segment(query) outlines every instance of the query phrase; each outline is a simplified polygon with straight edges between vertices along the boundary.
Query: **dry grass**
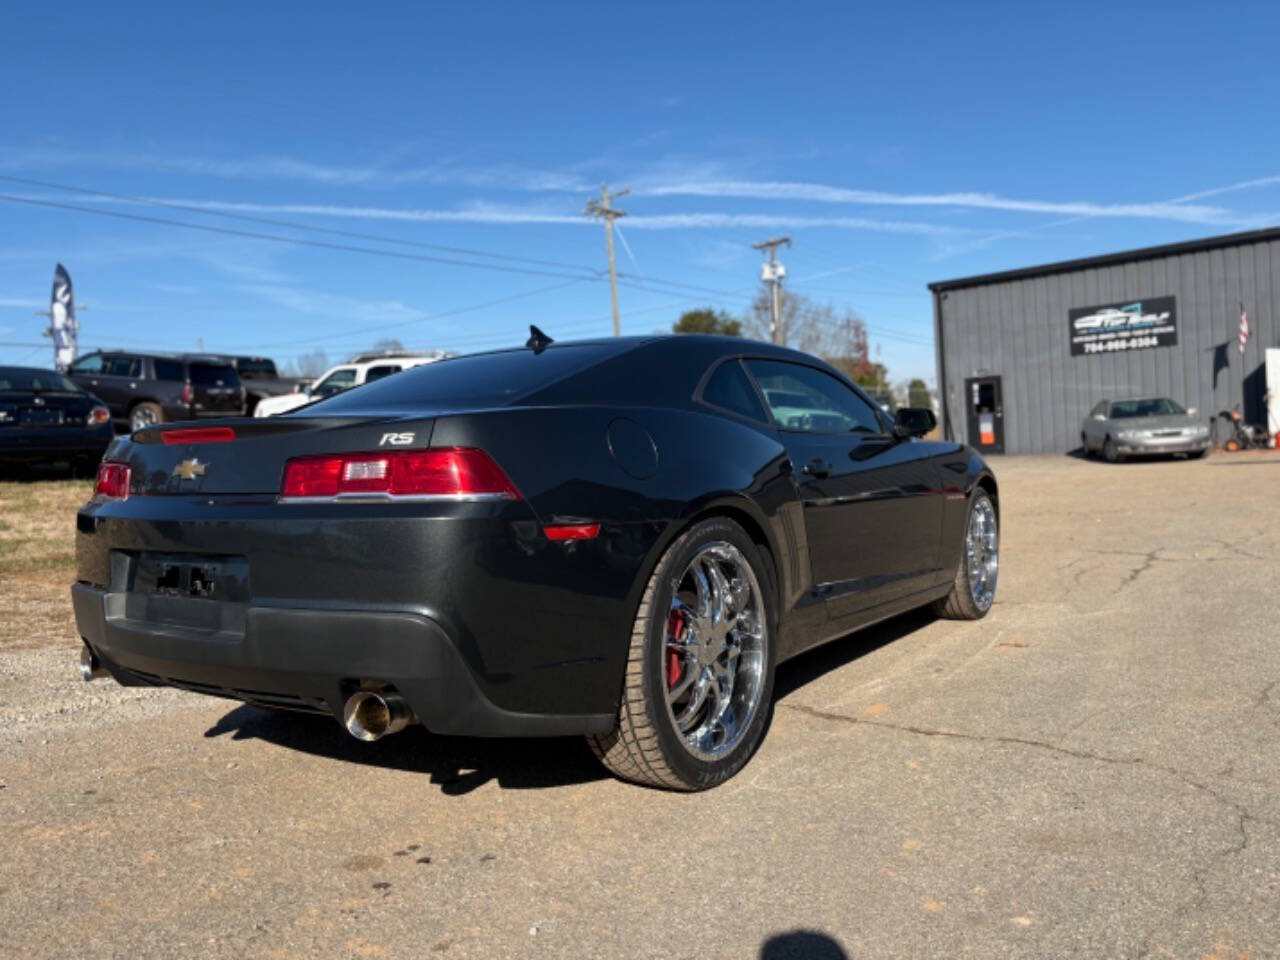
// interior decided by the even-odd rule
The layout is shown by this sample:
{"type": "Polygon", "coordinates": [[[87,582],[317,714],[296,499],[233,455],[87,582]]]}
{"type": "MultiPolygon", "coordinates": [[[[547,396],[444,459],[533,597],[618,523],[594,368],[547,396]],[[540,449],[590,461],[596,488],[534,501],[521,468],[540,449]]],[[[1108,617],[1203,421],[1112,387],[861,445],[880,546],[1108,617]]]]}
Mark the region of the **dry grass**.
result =
{"type": "Polygon", "coordinates": [[[82,480],[46,480],[27,482],[0,482],[0,651],[63,644],[73,647],[78,643],[68,590],[75,577],[75,511],[91,497],[93,482],[82,480]]]}

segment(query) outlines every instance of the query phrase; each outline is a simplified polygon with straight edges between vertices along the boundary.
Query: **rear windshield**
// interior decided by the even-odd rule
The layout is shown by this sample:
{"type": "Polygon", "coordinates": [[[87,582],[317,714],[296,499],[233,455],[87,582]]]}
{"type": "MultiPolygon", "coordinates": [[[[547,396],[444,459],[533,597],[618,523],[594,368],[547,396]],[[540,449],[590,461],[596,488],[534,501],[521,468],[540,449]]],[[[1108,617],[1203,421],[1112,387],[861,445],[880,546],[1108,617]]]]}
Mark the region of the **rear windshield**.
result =
{"type": "Polygon", "coordinates": [[[1168,398],[1156,398],[1125,401],[1117,401],[1112,404],[1110,416],[1117,419],[1173,415],[1182,415],[1186,412],[1180,405],[1168,398]]]}
{"type": "Polygon", "coordinates": [[[79,388],[67,378],[53,371],[25,370],[0,368],[0,391],[7,392],[80,392],[79,388]]]}
{"type": "Polygon", "coordinates": [[[615,354],[618,348],[611,344],[586,343],[550,347],[539,355],[528,349],[464,356],[425,364],[309,406],[300,415],[338,415],[375,409],[425,406],[429,407],[500,406],[532,393],[615,354]]]}
{"type": "Polygon", "coordinates": [[[240,383],[239,378],[232,366],[224,364],[192,363],[189,366],[189,377],[193,385],[209,387],[237,387],[240,383]]]}
{"type": "Polygon", "coordinates": [[[236,368],[241,376],[248,377],[254,377],[275,378],[277,374],[275,365],[272,360],[264,358],[241,358],[236,361],[236,368]]]}

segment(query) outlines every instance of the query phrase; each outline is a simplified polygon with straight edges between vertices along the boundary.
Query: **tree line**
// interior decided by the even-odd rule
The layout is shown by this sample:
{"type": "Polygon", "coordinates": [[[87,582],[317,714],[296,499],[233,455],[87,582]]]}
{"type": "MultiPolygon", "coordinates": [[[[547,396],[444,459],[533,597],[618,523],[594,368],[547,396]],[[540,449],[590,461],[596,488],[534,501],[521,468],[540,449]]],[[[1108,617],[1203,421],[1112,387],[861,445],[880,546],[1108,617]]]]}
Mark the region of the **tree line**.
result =
{"type": "MultiPolygon", "coordinates": [[[[889,382],[887,370],[884,365],[871,359],[865,321],[850,308],[840,310],[784,288],[782,292],[781,339],[786,345],[821,358],[844,373],[861,386],[872,391],[886,390],[889,382]]],[[[770,293],[762,289],[743,315],[736,317],[723,310],[702,308],[686,311],[672,326],[675,333],[739,336],[769,341],[771,313],[770,293]]],[[[922,379],[912,379],[907,386],[907,403],[912,406],[930,407],[928,388],[922,379]]]]}

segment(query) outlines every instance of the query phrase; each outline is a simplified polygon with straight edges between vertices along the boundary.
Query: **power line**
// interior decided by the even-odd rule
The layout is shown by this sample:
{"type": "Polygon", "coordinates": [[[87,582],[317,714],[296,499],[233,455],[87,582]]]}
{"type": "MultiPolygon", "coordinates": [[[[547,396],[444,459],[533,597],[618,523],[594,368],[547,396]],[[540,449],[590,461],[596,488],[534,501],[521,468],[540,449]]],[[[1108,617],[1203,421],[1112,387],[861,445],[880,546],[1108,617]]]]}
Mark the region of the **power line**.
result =
{"type": "Polygon", "coordinates": [[[352,252],[398,259],[474,268],[509,273],[556,277],[575,280],[590,279],[594,277],[492,264],[484,264],[468,261],[344,244],[240,230],[190,222],[94,208],[8,194],[0,194],[0,200],[72,211],[120,219],[179,227],[204,232],[347,252],[352,252]]]}
{"type": "Polygon", "coordinates": [[[403,245],[463,255],[484,257],[553,268],[579,270],[600,274],[594,268],[573,264],[429,243],[382,235],[314,226],[293,221],[253,216],[167,200],[111,192],[1,174],[0,181],[76,193],[93,195],[129,203],[149,205],[227,219],[337,236],[403,245]]]}

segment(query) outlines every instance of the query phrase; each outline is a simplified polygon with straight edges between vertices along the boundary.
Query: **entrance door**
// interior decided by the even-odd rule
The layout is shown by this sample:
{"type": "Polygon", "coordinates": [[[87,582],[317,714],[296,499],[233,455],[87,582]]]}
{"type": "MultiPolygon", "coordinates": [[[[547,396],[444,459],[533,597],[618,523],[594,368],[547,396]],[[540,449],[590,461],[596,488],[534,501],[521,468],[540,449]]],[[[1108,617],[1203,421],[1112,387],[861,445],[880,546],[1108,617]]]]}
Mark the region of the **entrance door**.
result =
{"type": "Polygon", "coordinates": [[[1004,434],[1001,377],[972,378],[965,380],[965,397],[969,445],[980,451],[998,453],[1004,453],[1004,434]]]}

